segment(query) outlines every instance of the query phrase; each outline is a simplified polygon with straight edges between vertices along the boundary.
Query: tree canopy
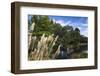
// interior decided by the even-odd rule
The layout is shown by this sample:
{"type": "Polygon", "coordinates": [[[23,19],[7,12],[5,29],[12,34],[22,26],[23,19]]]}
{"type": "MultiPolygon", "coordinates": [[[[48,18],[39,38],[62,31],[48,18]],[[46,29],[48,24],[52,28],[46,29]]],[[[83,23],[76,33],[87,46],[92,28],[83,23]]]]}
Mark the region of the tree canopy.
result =
{"type": "Polygon", "coordinates": [[[87,42],[87,37],[81,35],[80,33],[80,29],[78,28],[79,27],[75,28],[69,25],[63,26],[60,24],[55,22],[47,16],[35,15],[34,14],[29,22],[29,26],[30,25],[34,22],[35,23],[35,27],[32,33],[33,36],[42,36],[42,34],[46,34],[44,35],[48,36],[52,34],[54,34],[54,38],[55,36],[59,36],[55,46],[54,48],[57,48],[55,47],[61,44],[64,49],[65,47],[65,49],[71,45],[73,45],[73,49],[74,47],[77,51],[78,50],[79,44],[79,43],[84,42],[82,43],[87,42]]]}

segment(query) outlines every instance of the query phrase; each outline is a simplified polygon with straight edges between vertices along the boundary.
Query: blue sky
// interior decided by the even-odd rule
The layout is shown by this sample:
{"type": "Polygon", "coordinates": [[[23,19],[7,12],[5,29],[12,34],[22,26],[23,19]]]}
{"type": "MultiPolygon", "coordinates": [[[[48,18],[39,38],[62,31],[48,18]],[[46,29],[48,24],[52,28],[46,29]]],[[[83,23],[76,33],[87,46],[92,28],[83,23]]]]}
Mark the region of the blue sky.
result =
{"type": "MultiPolygon", "coordinates": [[[[80,30],[81,35],[84,35],[88,37],[88,17],[84,17],[72,16],[49,16],[49,19],[52,19],[54,22],[59,23],[63,26],[65,26],[69,25],[74,27],[74,28],[78,27],[80,30]]],[[[29,21],[32,17],[32,15],[28,15],[28,16],[29,21]]]]}
{"type": "Polygon", "coordinates": [[[69,25],[74,27],[74,28],[78,27],[80,29],[80,33],[83,35],[87,36],[88,38],[88,17],[84,17],[70,16],[50,16],[48,17],[54,21],[54,22],[59,23],[63,26],[65,26],[69,25]]]}

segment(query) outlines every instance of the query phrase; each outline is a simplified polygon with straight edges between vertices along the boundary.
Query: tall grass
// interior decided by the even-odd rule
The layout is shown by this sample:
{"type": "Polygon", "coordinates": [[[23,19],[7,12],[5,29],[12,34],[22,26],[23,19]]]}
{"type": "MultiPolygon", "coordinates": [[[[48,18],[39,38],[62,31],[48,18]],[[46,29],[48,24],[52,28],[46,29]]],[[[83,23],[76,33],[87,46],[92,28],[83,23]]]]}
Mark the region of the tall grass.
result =
{"type": "MultiPolygon", "coordinates": [[[[47,38],[44,33],[43,35],[42,35],[40,39],[40,41],[36,36],[32,36],[32,33],[29,33],[28,40],[28,45],[30,52],[28,58],[30,60],[44,60],[55,59],[55,57],[59,55],[60,51],[60,47],[61,45],[58,46],[58,48],[54,54],[52,54],[53,48],[58,38],[58,36],[54,37],[54,35],[53,34],[48,36],[47,38]]],[[[32,24],[33,28],[35,24],[32,24]]],[[[34,28],[33,29],[34,31],[34,28]]]]}

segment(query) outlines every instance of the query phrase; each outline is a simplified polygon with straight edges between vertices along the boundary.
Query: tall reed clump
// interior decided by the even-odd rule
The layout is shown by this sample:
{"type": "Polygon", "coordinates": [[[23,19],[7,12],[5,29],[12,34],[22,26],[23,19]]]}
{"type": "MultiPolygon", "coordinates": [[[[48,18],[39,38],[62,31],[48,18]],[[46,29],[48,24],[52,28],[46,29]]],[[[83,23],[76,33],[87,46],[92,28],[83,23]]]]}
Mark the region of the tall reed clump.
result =
{"type": "MultiPolygon", "coordinates": [[[[58,36],[55,37],[55,39],[53,34],[48,36],[47,38],[44,33],[43,35],[42,35],[39,41],[38,38],[36,36],[32,36],[31,33],[28,38],[28,42],[29,44],[28,45],[30,50],[29,57],[28,56],[29,60],[44,60],[55,59],[55,57],[59,55],[60,51],[60,46],[62,45],[59,45],[57,50],[56,51],[52,56],[51,52],[53,51],[53,48],[58,38],[58,36]]],[[[32,26],[34,26],[33,23],[32,26]]]]}

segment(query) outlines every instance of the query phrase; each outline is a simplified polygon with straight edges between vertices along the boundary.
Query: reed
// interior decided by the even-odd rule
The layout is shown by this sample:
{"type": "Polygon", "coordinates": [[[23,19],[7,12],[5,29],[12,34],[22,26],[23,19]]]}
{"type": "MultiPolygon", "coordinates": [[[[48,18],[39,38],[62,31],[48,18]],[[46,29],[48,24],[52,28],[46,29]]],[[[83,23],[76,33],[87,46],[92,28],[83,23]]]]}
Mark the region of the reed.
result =
{"type": "MultiPolygon", "coordinates": [[[[28,58],[30,60],[44,60],[55,59],[56,56],[59,55],[60,51],[60,46],[62,45],[59,45],[57,50],[56,50],[55,54],[52,55],[51,53],[53,50],[53,48],[58,38],[58,37],[57,35],[54,39],[54,34],[50,35],[47,37],[46,38],[45,34],[42,35],[39,41],[38,38],[36,36],[32,36],[32,32],[30,32],[28,35],[28,46],[29,48],[28,49],[30,50],[28,58]]],[[[35,23],[34,23],[30,26],[32,27],[28,30],[31,31],[35,30],[34,29],[35,23]]]]}
{"type": "Polygon", "coordinates": [[[58,37],[57,35],[54,39],[53,34],[47,37],[46,38],[44,33],[41,37],[41,38],[38,42],[36,46],[37,47],[33,47],[35,46],[36,39],[37,40],[36,36],[34,36],[32,37],[30,47],[31,51],[29,55],[29,60],[43,60],[54,59],[58,54],[59,56],[60,51],[60,47],[61,45],[58,46],[58,48],[53,56],[52,56],[51,52],[53,51],[53,48],[58,38],[58,37]]]}

